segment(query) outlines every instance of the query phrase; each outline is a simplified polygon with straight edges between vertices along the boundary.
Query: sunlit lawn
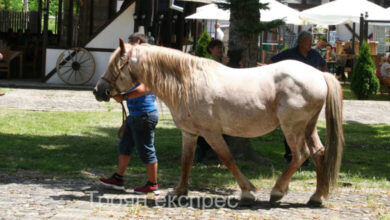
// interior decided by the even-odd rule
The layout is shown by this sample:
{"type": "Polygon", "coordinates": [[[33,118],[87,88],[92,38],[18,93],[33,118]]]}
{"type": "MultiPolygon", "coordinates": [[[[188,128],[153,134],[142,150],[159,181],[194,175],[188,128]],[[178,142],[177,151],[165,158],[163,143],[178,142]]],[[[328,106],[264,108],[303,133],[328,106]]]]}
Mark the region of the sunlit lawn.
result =
{"type": "MultiPolygon", "coordinates": [[[[44,112],[9,110],[0,109],[0,169],[12,172],[19,169],[34,170],[40,171],[46,175],[68,178],[80,177],[87,178],[84,174],[90,172],[102,173],[109,175],[115,170],[117,161],[117,141],[116,135],[121,122],[121,112],[44,112]]],[[[341,177],[341,182],[367,182],[378,183],[383,187],[389,188],[390,168],[390,125],[370,125],[346,123],[344,127],[347,145],[344,154],[341,177]]],[[[181,134],[175,127],[170,115],[160,115],[155,142],[159,160],[159,166],[160,184],[170,188],[178,182],[180,170],[181,134]]],[[[273,167],[262,167],[250,162],[238,161],[238,164],[244,173],[257,185],[268,187],[282,171],[286,166],[282,156],[284,152],[282,132],[278,129],[265,136],[253,139],[252,144],[256,151],[273,161],[273,167]]],[[[234,179],[224,166],[215,161],[207,165],[195,165],[191,173],[192,186],[236,186],[234,179]]],[[[135,155],[128,169],[126,178],[131,179],[132,184],[143,184],[146,177],[144,166],[135,155]]],[[[295,180],[310,180],[311,184],[315,182],[314,166],[302,168],[294,177],[295,180]]],[[[319,129],[322,140],[324,139],[325,123],[319,121],[319,129]]]]}

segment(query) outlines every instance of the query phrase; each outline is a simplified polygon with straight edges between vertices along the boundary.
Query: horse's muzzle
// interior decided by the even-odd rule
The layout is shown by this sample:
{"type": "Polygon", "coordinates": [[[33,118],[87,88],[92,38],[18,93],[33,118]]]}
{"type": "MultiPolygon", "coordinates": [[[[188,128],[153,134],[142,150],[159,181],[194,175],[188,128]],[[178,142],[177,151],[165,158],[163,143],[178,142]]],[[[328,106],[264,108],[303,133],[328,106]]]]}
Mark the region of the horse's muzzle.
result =
{"type": "Polygon", "coordinates": [[[93,91],[93,93],[97,101],[104,101],[108,102],[110,99],[110,91],[107,89],[98,89],[98,87],[95,87],[93,91]]]}

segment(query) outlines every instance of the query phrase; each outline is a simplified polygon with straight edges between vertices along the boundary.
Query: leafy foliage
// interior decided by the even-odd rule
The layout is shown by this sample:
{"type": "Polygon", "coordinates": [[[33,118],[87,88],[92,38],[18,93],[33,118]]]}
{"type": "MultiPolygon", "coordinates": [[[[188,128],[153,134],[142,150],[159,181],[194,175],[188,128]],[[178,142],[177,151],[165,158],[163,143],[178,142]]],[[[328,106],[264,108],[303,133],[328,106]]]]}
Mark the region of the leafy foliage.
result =
{"type": "Polygon", "coordinates": [[[376,68],[375,64],[370,55],[369,46],[367,42],[363,42],[362,47],[361,45],[359,56],[356,64],[355,64],[351,81],[351,88],[354,93],[358,99],[368,99],[370,95],[375,94],[379,89],[379,81],[376,75],[376,68]]]}
{"type": "Polygon", "coordinates": [[[21,1],[9,0],[0,0],[0,9],[18,10],[22,10],[23,8],[23,2],[20,0],[21,1]]]}
{"type": "Polygon", "coordinates": [[[237,28],[236,30],[240,33],[247,36],[256,35],[264,31],[268,31],[281,25],[285,24],[283,20],[279,19],[274,20],[269,22],[260,22],[261,15],[258,15],[258,10],[269,10],[268,3],[262,3],[257,0],[250,0],[246,1],[238,0],[228,0],[231,4],[223,3],[217,3],[218,7],[225,10],[235,10],[232,8],[237,8],[243,15],[238,17],[243,20],[237,28]]]}
{"type": "MultiPolygon", "coordinates": [[[[20,11],[24,10],[24,4],[22,0],[0,0],[0,9],[4,9],[11,10],[20,11]]],[[[49,14],[54,16],[55,15],[57,14],[58,10],[59,1],[57,0],[50,0],[49,3],[49,14]]],[[[30,12],[31,11],[38,11],[39,3],[40,0],[29,0],[28,2],[30,12]]],[[[44,3],[45,2],[41,3],[44,4],[44,3]]],[[[77,0],[76,3],[78,2],[77,0]]]]}
{"type": "Polygon", "coordinates": [[[210,55],[207,51],[207,46],[211,40],[210,36],[208,34],[205,30],[199,39],[196,46],[195,54],[196,56],[209,58],[210,56],[210,55]]]}

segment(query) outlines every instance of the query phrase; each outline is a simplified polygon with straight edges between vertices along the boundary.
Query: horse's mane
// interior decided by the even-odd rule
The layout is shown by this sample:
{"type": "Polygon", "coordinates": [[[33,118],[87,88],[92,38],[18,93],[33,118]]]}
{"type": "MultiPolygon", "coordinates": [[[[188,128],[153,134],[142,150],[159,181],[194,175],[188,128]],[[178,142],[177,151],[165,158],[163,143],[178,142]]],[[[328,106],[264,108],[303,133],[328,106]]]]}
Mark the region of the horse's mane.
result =
{"type": "Polygon", "coordinates": [[[131,74],[136,74],[136,78],[154,93],[160,97],[174,106],[176,106],[181,103],[187,105],[190,98],[196,102],[198,89],[202,89],[196,85],[199,81],[203,81],[206,87],[211,72],[217,67],[218,63],[209,59],[201,58],[173,49],[143,44],[134,47],[129,55],[130,69],[131,74]]]}

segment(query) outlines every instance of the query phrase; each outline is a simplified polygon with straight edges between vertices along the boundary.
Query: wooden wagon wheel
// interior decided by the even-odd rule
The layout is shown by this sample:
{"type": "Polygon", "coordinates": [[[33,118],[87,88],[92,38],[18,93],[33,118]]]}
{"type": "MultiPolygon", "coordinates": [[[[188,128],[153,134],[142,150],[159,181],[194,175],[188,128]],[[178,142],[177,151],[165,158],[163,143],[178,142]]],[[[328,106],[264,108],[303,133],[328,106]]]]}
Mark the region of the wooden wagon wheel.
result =
{"type": "Polygon", "coordinates": [[[71,49],[63,51],[60,55],[57,60],[56,66],[57,74],[65,83],[72,85],[81,85],[87,82],[91,79],[95,72],[95,62],[93,57],[87,50],[83,48],[76,47],[71,49]]]}

